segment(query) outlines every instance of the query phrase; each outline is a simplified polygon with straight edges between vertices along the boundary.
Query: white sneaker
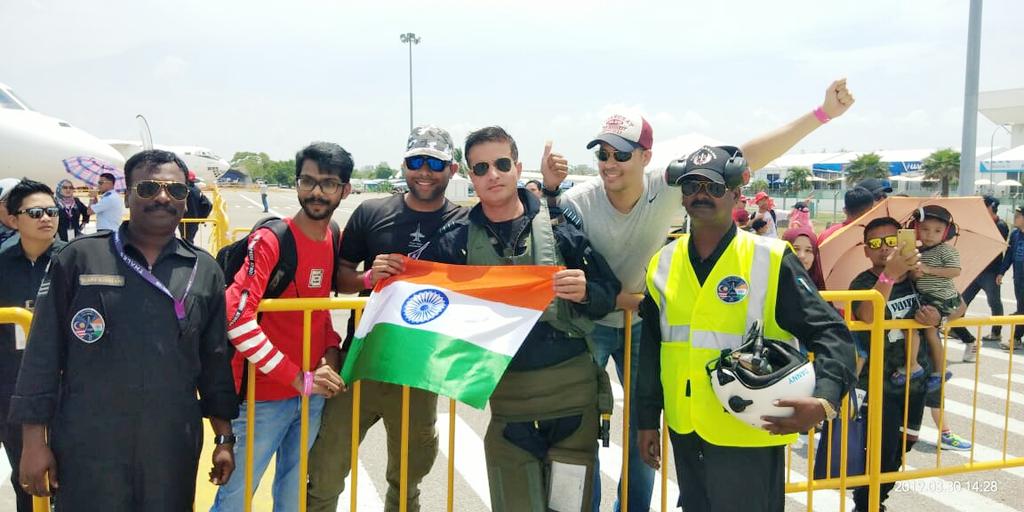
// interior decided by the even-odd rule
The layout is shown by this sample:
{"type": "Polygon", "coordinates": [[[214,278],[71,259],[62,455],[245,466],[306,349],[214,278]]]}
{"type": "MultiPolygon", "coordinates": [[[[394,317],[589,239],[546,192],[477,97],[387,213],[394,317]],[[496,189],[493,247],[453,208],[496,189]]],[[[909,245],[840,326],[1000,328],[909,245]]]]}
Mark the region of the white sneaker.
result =
{"type": "Polygon", "coordinates": [[[962,359],[963,362],[975,362],[977,358],[978,350],[978,344],[981,342],[974,342],[976,343],[967,344],[965,347],[962,359]]]}

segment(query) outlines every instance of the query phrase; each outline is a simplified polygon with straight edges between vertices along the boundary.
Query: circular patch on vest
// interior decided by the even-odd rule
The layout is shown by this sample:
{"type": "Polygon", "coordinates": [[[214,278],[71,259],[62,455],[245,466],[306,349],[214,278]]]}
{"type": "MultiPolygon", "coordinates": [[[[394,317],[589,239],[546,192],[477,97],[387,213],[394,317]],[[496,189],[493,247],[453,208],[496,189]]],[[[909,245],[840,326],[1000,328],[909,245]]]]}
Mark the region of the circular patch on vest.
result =
{"type": "Polygon", "coordinates": [[[96,310],[92,308],[84,308],[75,313],[71,321],[71,325],[72,331],[77,338],[83,342],[90,344],[99,340],[103,335],[105,331],[105,321],[101,314],[96,310]]]}
{"type": "Polygon", "coordinates": [[[432,321],[441,315],[447,308],[449,304],[449,299],[442,291],[435,289],[424,289],[411,294],[404,302],[401,308],[401,313],[403,320],[412,325],[419,325],[432,321]]]}
{"type": "Polygon", "coordinates": [[[737,303],[743,301],[749,293],[749,288],[748,284],[742,277],[736,276],[727,276],[718,283],[716,291],[719,299],[726,303],[737,303]]]}

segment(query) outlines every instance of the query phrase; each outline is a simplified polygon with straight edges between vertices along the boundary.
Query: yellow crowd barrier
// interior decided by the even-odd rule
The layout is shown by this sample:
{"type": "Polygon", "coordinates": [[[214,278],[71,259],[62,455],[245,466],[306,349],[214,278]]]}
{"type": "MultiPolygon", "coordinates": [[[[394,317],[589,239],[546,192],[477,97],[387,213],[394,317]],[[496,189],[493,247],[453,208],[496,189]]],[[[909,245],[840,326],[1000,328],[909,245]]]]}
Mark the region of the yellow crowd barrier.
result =
{"type": "MultiPolygon", "coordinates": [[[[844,399],[838,422],[840,431],[840,454],[833,453],[830,432],[826,463],[831,469],[833,457],[839,457],[839,477],[814,479],[815,449],[813,431],[808,432],[807,478],[798,481],[792,478],[792,447],[787,455],[786,494],[804,493],[808,511],[813,509],[815,491],[834,489],[843,495],[853,487],[868,486],[869,510],[878,510],[881,484],[899,481],[1002,469],[1024,466],[1024,457],[1008,456],[1009,424],[1014,355],[1011,350],[1007,365],[1007,384],[1001,457],[990,460],[977,460],[973,448],[966,463],[954,465],[942,465],[941,450],[937,450],[935,466],[886,472],[881,471],[882,423],[882,402],[876,393],[867,400],[867,455],[865,475],[847,475],[847,444],[850,418],[849,401],[844,399]]],[[[870,337],[870,354],[882,354],[884,350],[884,332],[891,329],[910,330],[924,327],[912,320],[883,320],[885,303],[875,290],[822,292],[825,299],[844,308],[850,330],[868,332],[870,337]],[[850,319],[853,301],[870,303],[876,321],[867,323],[850,319]]],[[[358,321],[366,302],[365,298],[322,298],[318,299],[271,299],[263,301],[258,309],[262,312],[299,311],[303,312],[303,370],[308,372],[311,315],[314,310],[351,310],[358,321]]],[[[628,511],[629,416],[631,409],[630,347],[633,342],[626,328],[623,414],[622,459],[623,490],[622,510],[628,511]]],[[[359,413],[361,385],[357,382],[350,386],[353,394],[350,497],[350,510],[357,510],[358,497],[359,413]]],[[[408,460],[409,391],[404,387],[402,408],[400,510],[405,512],[408,481],[407,468],[408,460]]],[[[447,474],[447,511],[454,511],[455,425],[455,402],[451,400],[449,416],[449,462],[447,474]]],[[[250,363],[246,388],[247,404],[247,461],[251,461],[255,422],[255,369],[250,363]]],[[[980,332],[980,327],[994,325],[1011,326],[1024,324],[1024,315],[960,319],[949,323],[947,327],[975,327],[980,332]]],[[[662,438],[661,511],[667,511],[669,446],[667,426],[662,422],[662,438]]],[[[31,322],[31,313],[21,308],[0,308],[0,323],[17,323],[27,331],[31,322]]],[[[882,390],[884,374],[882,357],[868,357],[869,390],[882,390]]],[[[300,463],[299,511],[306,511],[306,477],[308,473],[308,452],[302,449],[300,463]]],[[[978,383],[983,357],[979,357],[974,369],[973,410],[971,421],[971,442],[975,441],[978,383]]],[[[309,438],[308,397],[302,399],[300,446],[306,446],[309,438]]],[[[249,463],[243,469],[246,497],[245,510],[252,510],[253,469],[249,463]]],[[[35,498],[34,512],[49,511],[48,498],[35,498]]],[[[903,426],[905,448],[908,417],[905,395],[903,426]]],[[[840,510],[845,510],[845,499],[840,499],[840,510]]],[[[939,393],[944,395],[944,384],[939,393]]]]}

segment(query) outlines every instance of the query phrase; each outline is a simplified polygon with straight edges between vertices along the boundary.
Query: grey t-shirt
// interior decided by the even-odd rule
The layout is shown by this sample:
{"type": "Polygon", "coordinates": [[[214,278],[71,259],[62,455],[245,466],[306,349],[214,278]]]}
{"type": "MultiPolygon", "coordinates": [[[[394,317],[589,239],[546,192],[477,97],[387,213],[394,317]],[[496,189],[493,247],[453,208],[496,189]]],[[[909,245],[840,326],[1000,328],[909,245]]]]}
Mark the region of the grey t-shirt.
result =
{"type": "MultiPolygon", "coordinates": [[[[575,186],[560,196],[560,203],[563,207],[575,210],[582,220],[585,233],[591,244],[607,261],[622,284],[622,292],[643,293],[645,289],[645,278],[647,266],[654,253],[664,245],[673,221],[682,216],[681,193],[679,188],[668,186],[664,179],[664,174],[660,170],[646,172],[644,178],[644,191],[629,213],[620,213],[610,202],[602,181],[594,180],[575,186]]],[[[623,327],[623,314],[621,310],[611,313],[596,322],[602,325],[616,327],[623,327]]],[[[633,323],[641,321],[638,315],[633,315],[633,323]]]]}

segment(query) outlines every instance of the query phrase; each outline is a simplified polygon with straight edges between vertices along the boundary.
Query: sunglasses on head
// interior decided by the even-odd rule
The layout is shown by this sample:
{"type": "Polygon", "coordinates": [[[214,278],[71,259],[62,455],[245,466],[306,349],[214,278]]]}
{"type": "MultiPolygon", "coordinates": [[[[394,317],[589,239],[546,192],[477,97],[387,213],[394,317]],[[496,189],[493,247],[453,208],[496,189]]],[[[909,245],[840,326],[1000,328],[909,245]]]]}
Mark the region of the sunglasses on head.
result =
{"type": "MultiPolygon", "coordinates": [[[[512,167],[512,160],[506,157],[504,158],[500,158],[493,162],[493,166],[503,173],[507,173],[511,171],[512,167]]],[[[487,174],[492,164],[488,162],[478,162],[472,166],[473,173],[478,176],[483,176],[487,174]]]]}
{"type": "Polygon", "coordinates": [[[898,243],[898,239],[896,235],[889,235],[889,236],[873,238],[866,240],[865,243],[869,248],[877,250],[882,246],[883,242],[888,247],[893,248],[897,247],[898,243]]]}
{"type": "Polygon", "coordinates": [[[632,158],[633,154],[631,151],[618,151],[610,152],[604,149],[599,149],[596,153],[598,160],[603,162],[608,160],[614,155],[615,160],[618,162],[624,162],[628,161],[632,158]]]}
{"type": "Polygon", "coordinates": [[[14,212],[15,215],[26,214],[32,219],[41,219],[44,214],[51,218],[55,218],[59,213],[59,207],[31,207],[14,212]]]}
{"type": "Polygon", "coordinates": [[[137,195],[143,199],[152,199],[159,195],[160,191],[164,190],[170,198],[180,201],[186,199],[189,193],[188,186],[180,182],[149,180],[137,182],[133,187],[137,195]]]}
{"type": "Polygon", "coordinates": [[[719,198],[723,197],[728,189],[726,185],[710,181],[686,180],[681,183],[681,190],[683,195],[690,196],[697,194],[702,188],[706,191],[708,195],[715,198],[719,198]]]}
{"type": "Polygon", "coordinates": [[[435,157],[417,155],[417,156],[406,157],[405,160],[406,166],[408,170],[418,170],[422,168],[425,163],[432,172],[443,172],[448,166],[448,162],[435,157]]]}

